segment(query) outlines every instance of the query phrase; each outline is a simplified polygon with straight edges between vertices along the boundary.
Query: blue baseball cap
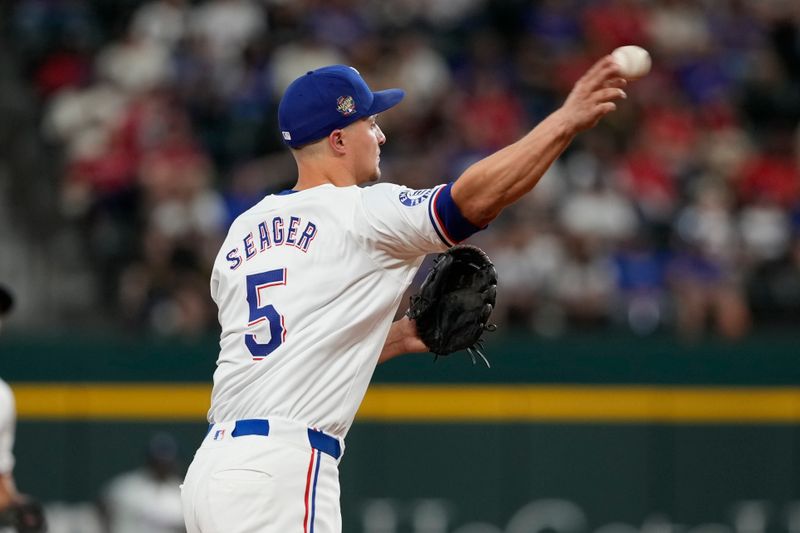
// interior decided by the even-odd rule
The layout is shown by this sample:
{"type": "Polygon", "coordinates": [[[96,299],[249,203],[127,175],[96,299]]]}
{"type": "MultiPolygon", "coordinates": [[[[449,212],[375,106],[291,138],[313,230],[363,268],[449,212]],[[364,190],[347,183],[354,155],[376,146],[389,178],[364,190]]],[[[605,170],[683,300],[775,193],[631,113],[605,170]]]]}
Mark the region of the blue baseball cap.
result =
{"type": "Polygon", "coordinates": [[[384,111],[399,103],[405,93],[400,89],[391,89],[373,92],[355,68],[343,65],[331,65],[311,71],[292,82],[286,90],[279,105],[278,111],[279,125],[284,143],[295,148],[327,136],[333,130],[343,128],[361,118],[370,116],[384,111]]]}

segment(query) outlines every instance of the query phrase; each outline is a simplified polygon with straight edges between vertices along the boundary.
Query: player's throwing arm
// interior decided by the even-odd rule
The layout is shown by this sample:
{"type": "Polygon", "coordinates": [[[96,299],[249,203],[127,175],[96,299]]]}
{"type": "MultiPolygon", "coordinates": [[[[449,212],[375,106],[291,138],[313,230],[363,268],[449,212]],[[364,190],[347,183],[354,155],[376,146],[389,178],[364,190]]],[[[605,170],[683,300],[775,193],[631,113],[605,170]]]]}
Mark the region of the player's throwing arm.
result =
{"type": "Polygon", "coordinates": [[[616,101],[627,97],[623,89],[627,83],[616,61],[609,55],[597,61],[578,81],[562,106],[550,115],[520,140],[469,167],[455,183],[452,190],[452,196],[464,216],[477,226],[484,226],[496,217],[502,209],[530,191],[577,134],[596,125],[602,117],[616,109],[616,101]]]}

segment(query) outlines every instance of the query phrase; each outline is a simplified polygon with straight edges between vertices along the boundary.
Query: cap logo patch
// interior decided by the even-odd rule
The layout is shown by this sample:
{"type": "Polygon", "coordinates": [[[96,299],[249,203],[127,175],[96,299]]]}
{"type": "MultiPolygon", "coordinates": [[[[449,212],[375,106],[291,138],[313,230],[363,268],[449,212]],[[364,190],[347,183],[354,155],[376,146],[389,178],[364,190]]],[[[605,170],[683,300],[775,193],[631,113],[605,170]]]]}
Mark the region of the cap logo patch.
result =
{"type": "Polygon", "coordinates": [[[356,108],[354,100],[351,96],[340,96],[337,100],[337,109],[344,117],[349,116],[356,112],[356,108]]]}

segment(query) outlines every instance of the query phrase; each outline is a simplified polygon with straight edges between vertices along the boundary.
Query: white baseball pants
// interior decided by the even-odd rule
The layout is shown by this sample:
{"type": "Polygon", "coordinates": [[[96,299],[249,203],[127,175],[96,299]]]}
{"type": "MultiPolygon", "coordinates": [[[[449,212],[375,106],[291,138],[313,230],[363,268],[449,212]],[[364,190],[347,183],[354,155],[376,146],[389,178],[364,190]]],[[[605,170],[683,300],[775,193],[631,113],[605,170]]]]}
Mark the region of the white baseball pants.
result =
{"type": "Polygon", "coordinates": [[[214,424],[195,455],[182,486],[183,511],[188,533],[341,533],[340,493],[338,474],[338,461],[341,454],[341,442],[332,437],[314,432],[293,422],[272,419],[264,420],[231,422],[214,424]]]}

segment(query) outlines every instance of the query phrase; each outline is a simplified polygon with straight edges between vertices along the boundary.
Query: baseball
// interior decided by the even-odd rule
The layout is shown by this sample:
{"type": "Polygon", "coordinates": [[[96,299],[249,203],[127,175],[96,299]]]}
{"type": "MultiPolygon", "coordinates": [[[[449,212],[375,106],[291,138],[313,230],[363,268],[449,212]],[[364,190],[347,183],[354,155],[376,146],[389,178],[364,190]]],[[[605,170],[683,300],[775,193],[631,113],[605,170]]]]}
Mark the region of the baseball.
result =
{"type": "Polygon", "coordinates": [[[637,79],[645,75],[650,71],[651,65],[651,59],[649,53],[644,48],[634,45],[629,45],[616,48],[611,54],[615,62],[619,65],[622,76],[627,79],[637,79]]]}

